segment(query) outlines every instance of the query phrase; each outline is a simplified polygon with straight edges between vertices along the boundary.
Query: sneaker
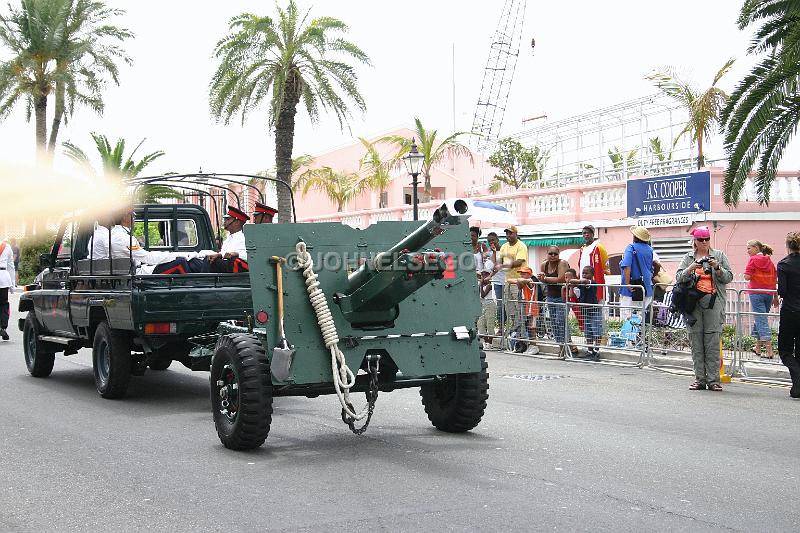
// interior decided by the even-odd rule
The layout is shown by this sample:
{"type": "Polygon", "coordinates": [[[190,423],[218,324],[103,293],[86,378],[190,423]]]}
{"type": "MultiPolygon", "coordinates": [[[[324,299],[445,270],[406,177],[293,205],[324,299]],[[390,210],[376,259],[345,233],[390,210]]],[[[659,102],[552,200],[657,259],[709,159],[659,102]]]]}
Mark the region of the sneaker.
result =
{"type": "Polygon", "coordinates": [[[525,354],[531,355],[535,355],[540,353],[540,349],[537,345],[531,344],[525,352],[525,354]]]}
{"type": "Polygon", "coordinates": [[[0,328],[0,338],[2,338],[2,340],[9,340],[9,336],[4,328],[0,328]]]}

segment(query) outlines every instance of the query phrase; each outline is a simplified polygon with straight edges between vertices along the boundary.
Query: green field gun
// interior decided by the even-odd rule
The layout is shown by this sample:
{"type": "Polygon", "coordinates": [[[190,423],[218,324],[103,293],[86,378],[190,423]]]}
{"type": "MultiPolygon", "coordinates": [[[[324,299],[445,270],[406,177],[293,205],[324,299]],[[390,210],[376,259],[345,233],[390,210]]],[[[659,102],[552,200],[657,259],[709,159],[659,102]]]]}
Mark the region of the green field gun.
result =
{"type": "Polygon", "coordinates": [[[474,428],[482,417],[488,396],[488,376],[484,354],[480,350],[474,323],[481,310],[467,222],[469,207],[462,199],[442,203],[426,222],[379,222],[361,230],[338,223],[263,224],[245,226],[253,305],[252,326],[239,329],[232,327],[218,340],[211,365],[212,402],[218,435],[225,446],[239,450],[261,446],[270,430],[273,397],[336,394],[342,406],[342,418],[356,434],[364,431],[372,415],[378,393],[419,386],[425,410],[432,424],[443,431],[462,432],[474,428]],[[365,392],[366,406],[356,411],[351,401],[351,393],[365,392]]]}

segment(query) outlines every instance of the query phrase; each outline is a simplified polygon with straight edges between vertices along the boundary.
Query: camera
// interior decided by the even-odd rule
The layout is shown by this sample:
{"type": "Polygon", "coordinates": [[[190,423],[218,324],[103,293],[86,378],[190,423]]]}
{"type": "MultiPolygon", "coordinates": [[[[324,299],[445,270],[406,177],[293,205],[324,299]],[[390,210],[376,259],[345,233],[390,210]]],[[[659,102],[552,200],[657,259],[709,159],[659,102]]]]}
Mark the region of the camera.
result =
{"type": "Polygon", "coordinates": [[[707,256],[700,259],[696,260],[696,263],[700,265],[702,267],[704,274],[709,275],[711,274],[713,269],[712,268],[710,264],[710,257],[707,256]]]}

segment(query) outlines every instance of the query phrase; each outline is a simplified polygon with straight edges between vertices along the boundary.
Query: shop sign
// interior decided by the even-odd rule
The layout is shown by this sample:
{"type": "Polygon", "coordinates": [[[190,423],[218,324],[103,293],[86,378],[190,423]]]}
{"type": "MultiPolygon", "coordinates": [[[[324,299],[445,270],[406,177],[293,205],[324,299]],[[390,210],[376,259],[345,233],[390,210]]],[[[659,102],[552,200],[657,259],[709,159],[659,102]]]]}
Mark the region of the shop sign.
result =
{"type": "Polygon", "coordinates": [[[626,184],[627,204],[627,217],[637,217],[659,216],[707,211],[710,206],[710,172],[705,171],[676,175],[628,180],[626,184]]]}
{"type": "Polygon", "coordinates": [[[658,227],[681,226],[687,226],[693,224],[693,215],[689,214],[681,214],[679,215],[671,215],[648,217],[639,217],[635,219],[637,225],[649,228],[658,227]]]}

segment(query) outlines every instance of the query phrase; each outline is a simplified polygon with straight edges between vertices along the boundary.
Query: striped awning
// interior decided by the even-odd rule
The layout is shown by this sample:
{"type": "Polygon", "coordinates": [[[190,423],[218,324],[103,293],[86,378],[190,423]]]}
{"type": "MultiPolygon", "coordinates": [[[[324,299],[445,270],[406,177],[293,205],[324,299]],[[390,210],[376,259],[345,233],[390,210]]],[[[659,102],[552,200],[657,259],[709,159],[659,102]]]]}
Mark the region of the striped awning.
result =
{"type": "Polygon", "coordinates": [[[526,246],[531,247],[560,246],[580,245],[584,243],[584,239],[580,234],[574,235],[565,235],[560,235],[541,236],[533,237],[523,237],[520,239],[526,246]]]}

